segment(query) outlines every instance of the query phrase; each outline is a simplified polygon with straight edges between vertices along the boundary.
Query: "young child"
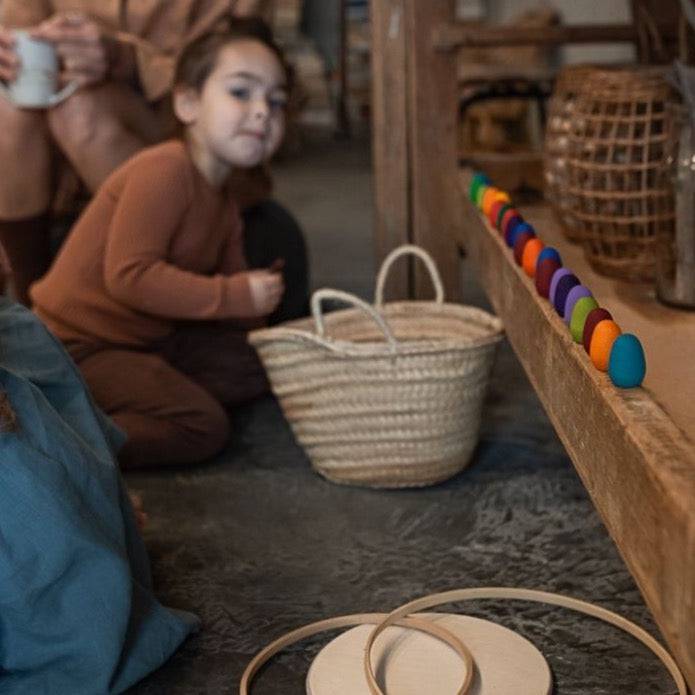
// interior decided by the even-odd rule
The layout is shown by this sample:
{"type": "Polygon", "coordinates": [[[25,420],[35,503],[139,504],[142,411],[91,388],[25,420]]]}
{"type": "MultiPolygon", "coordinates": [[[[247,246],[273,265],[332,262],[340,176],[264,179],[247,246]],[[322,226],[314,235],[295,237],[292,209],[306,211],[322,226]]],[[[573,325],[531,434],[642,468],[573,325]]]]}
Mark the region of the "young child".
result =
{"type": "Polygon", "coordinates": [[[142,151],[113,174],[101,188],[74,227],[49,273],[31,289],[35,311],[73,356],[99,404],[129,436],[120,458],[122,467],[199,462],[219,452],[230,435],[225,407],[259,396],[267,390],[267,380],[256,355],[245,339],[247,329],[259,325],[278,306],[284,290],[278,263],[265,270],[247,270],[242,247],[242,230],[236,202],[226,184],[235,169],[253,167],[271,157],[283,136],[289,72],[266,26],[258,20],[231,20],[228,31],[206,35],[187,47],[179,60],[173,97],[173,109],[183,128],[183,137],[142,151]]]}

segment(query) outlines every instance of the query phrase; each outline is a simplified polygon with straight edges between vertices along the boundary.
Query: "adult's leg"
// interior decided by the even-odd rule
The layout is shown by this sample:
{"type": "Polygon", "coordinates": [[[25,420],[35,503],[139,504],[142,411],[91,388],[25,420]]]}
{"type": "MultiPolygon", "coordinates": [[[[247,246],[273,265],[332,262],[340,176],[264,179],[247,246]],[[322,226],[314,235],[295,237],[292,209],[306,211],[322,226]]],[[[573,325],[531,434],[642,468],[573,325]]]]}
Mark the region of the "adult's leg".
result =
{"type": "Polygon", "coordinates": [[[49,218],[47,213],[52,193],[51,176],[51,147],[49,133],[44,113],[39,111],[18,109],[4,99],[0,99],[0,162],[4,162],[3,171],[0,177],[0,240],[6,251],[12,271],[11,283],[15,298],[28,305],[28,286],[46,271],[50,262],[49,245],[49,218]]]}
{"type": "Polygon", "coordinates": [[[296,220],[284,207],[272,200],[266,200],[243,211],[244,227],[244,249],[246,258],[251,268],[268,267],[276,259],[283,259],[285,263],[283,270],[285,292],[280,304],[276,310],[269,318],[270,325],[308,315],[308,302],[309,270],[306,247],[302,232],[296,220]]]}
{"type": "Polygon", "coordinates": [[[48,124],[53,137],[79,175],[91,191],[95,191],[114,169],[144,147],[164,139],[168,134],[169,124],[165,123],[158,110],[146,102],[143,96],[127,85],[115,83],[106,83],[90,89],[79,90],[65,101],[48,111],[48,124]]]}
{"type": "Polygon", "coordinates": [[[119,460],[123,468],[139,468],[148,466],[197,463],[214,456],[222,449],[229,437],[229,421],[223,408],[208,392],[178,371],[157,354],[113,349],[107,349],[93,353],[78,361],[78,365],[97,403],[128,434],[128,440],[119,454],[119,460]]]}
{"type": "Polygon", "coordinates": [[[16,298],[28,305],[28,286],[44,274],[50,264],[50,217],[48,213],[53,193],[52,176],[52,138],[56,141],[85,183],[93,191],[119,165],[143,147],[163,139],[171,132],[171,123],[134,90],[125,85],[109,83],[90,89],[81,90],[61,104],[46,112],[18,109],[0,98],[0,162],[21,162],[21,166],[6,167],[0,180],[0,241],[5,246],[13,271],[12,284],[16,298]]]}

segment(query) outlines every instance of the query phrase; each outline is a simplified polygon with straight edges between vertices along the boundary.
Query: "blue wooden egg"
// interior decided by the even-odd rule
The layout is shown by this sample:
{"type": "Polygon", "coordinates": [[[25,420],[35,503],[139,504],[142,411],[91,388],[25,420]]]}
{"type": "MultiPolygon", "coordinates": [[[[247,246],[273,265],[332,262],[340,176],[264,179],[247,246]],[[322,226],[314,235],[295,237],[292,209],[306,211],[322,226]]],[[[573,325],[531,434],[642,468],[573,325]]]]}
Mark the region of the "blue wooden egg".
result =
{"type": "Polygon", "coordinates": [[[537,265],[543,260],[547,258],[551,258],[555,260],[561,267],[562,263],[561,257],[556,248],[545,246],[541,252],[536,261],[537,265]]]}
{"type": "Polygon", "coordinates": [[[608,366],[608,374],[614,385],[623,388],[631,388],[639,386],[642,382],[646,373],[646,361],[643,348],[638,338],[632,334],[626,333],[618,336],[615,340],[611,349],[608,366]]]}
{"type": "Polygon", "coordinates": [[[529,223],[524,221],[521,221],[512,227],[508,227],[507,232],[505,235],[505,241],[510,248],[514,248],[517,236],[525,232],[531,233],[531,236],[536,236],[535,231],[529,223]]]}

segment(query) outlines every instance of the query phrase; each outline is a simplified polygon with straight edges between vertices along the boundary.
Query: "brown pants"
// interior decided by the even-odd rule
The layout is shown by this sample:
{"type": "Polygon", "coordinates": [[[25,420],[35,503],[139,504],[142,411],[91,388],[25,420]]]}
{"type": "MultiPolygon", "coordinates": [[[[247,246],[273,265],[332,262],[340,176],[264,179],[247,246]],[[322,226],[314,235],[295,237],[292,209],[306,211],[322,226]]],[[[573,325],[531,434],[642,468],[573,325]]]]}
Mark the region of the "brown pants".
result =
{"type": "Polygon", "coordinates": [[[269,387],[265,373],[254,349],[247,343],[245,331],[226,323],[206,323],[182,326],[171,336],[148,352],[111,347],[98,348],[82,345],[68,346],[97,403],[128,434],[128,441],[118,456],[123,468],[135,468],[158,465],[198,463],[213,456],[224,447],[230,435],[229,422],[225,407],[239,404],[266,393],[269,387]]]}

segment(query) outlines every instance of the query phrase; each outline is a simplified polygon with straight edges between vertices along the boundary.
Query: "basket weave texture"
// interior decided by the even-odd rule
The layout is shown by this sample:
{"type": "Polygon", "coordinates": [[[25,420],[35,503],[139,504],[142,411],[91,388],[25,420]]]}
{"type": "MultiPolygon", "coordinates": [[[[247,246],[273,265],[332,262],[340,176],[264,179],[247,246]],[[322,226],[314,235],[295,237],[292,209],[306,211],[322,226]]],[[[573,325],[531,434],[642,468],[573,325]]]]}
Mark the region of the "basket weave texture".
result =
{"type": "Polygon", "coordinates": [[[652,280],[655,275],[655,236],[675,224],[672,188],[665,183],[662,174],[666,153],[665,117],[667,104],[673,99],[672,91],[665,79],[663,69],[651,67],[631,68],[595,68],[583,76],[583,85],[577,93],[569,135],[568,192],[578,226],[577,233],[583,244],[587,259],[597,272],[627,280],[652,280]]]}
{"type": "Polygon", "coordinates": [[[582,226],[575,214],[578,204],[577,200],[572,197],[568,168],[570,141],[570,132],[575,114],[577,98],[587,76],[594,70],[593,66],[580,64],[567,66],[558,73],[552,94],[548,104],[543,156],[544,174],[544,195],[556,218],[565,237],[572,242],[580,242],[582,226]]]}
{"type": "Polygon", "coordinates": [[[374,307],[347,293],[323,289],[312,295],[313,317],[250,333],[249,340],[257,349],[274,391],[299,443],[303,446],[314,468],[327,479],[341,483],[390,488],[421,486],[441,481],[466,468],[478,439],[482,407],[497,344],[502,336],[501,320],[477,308],[444,303],[441,281],[431,258],[417,247],[403,246],[390,253],[379,272],[374,307]],[[390,264],[404,254],[415,254],[424,260],[435,283],[436,301],[406,301],[383,304],[383,289],[390,264]],[[323,316],[320,303],[325,299],[338,299],[354,305],[323,316]]]}

